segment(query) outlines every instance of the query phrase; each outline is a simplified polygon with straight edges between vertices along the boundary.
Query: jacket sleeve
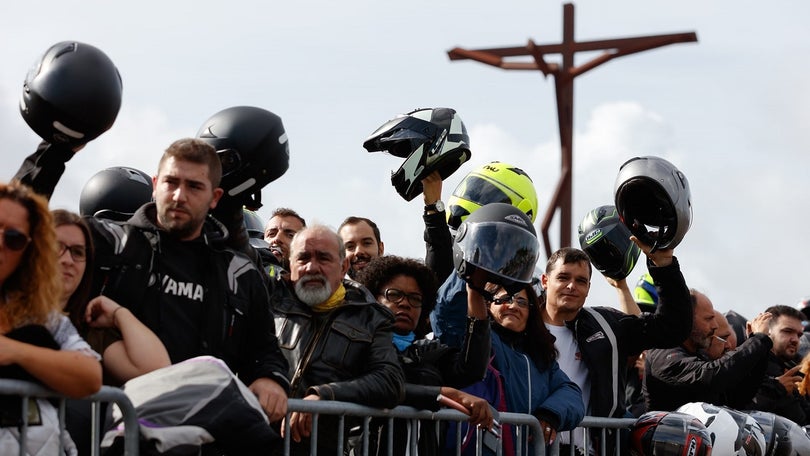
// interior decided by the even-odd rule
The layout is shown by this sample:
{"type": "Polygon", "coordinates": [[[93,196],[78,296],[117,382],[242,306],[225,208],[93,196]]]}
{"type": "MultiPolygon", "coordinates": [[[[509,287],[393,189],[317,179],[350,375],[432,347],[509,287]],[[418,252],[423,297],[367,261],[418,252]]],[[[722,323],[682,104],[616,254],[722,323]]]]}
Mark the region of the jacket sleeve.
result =
{"type": "Polygon", "coordinates": [[[63,145],[53,145],[43,141],[38,146],[36,152],[27,157],[13,178],[29,186],[36,192],[44,196],[49,200],[52,195],[54,190],[65,169],[65,163],[73,157],[74,152],[63,145]]]}
{"type": "MultiPolygon", "coordinates": [[[[710,392],[723,393],[733,389],[738,397],[747,393],[739,385],[752,383],[760,384],[765,373],[767,355],[772,346],[772,340],[765,334],[756,334],[748,339],[735,350],[727,353],[717,360],[708,361],[695,356],[679,356],[661,357],[659,362],[650,363],[650,374],[667,384],[680,385],[686,384],[704,388],[710,392]]],[[[749,401],[756,390],[752,390],[748,397],[749,401]]],[[[649,355],[648,361],[652,360],[655,356],[649,355]]]]}
{"type": "Polygon", "coordinates": [[[404,398],[404,374],[399,364],[395,347],[392,342],[393,332],[392,318],[387,320],[377,327],[372,337],[368,352],[365,373],[351,380],[335,382],[313,386],[308,389],[307,394],[314,393],[323,399],[358,403],[379,408],[392,408],[399,404],[404,398]]]}
{"type": "Polygon", "coordinates": [[[436,305],[430,315],[430,321],[435,336],[448,346],[459,348],[463,345],[467,314],[467,300],[466,283],[456,274],[451,274],[441,286],[437,295],[436,305]]]}
{"type": "Polygon", "coordinates": [[[664,267],[657,267],[648,261],[647,265],[659,294],[659,301],[654,314],[644,314],[621,319],[621,334],[620,343],[625,343],[622,352],[629,354],[637,354],[646,349],[653,348],[669,348],[678,346],[687,339],[691,331],[693,316],[693,309],[688,288],[681,272],[677,258],[673,258],[673,262],[669,265],[664,267]]]}
{"type": "Polygon", "coordinates": [[[550,394],[534,413],[537,418],[548,422],[554,426],[557,431],[565,431],[573,429],[581,422],[585,414],[585,407],[583,402],[581,389],[559,368],[559,364],[555,360],[546,371],[550,394]]]}
{"type": "MultiPolygon", "coordinates": [[[[244,372],[240,372],[240,377],[247,386],[258,378],[269,378],[280,384],[288,392],[290,385],[287,377],[289,369],[288,363],[281,351],[275,332],[275,325],[270,310],[270,303],[264,283],[260,277],[251,277],[251,281],[245,281],[244,285],[250,286],[250,298],[251,305],[247,329],[248,333],[246,347],[243,347],[248,356],[242,364],[244,372]]],[[[261,274],[260,270],[254,270],[251,274],[261,274]]]]}
{"type": "Polygon", "coordinates": [[[446,221],[446,211],[423,215],[423,219],[425,224],[424,239],[426,246],[425,264],[435,273],[439,282],[444,282],[454,269],[452,243],[452,237],[446,221]]]}
{"type": "Polygon", "coordinates": [[[483,379],[490,359],[491,343],[490,324],[488,320],[481,320],[467,319],[464,343],[460,349],[447,350],[448,355],[438,361],[437,366],[441,370],[444,381],[443,385],[455,388],[463,388],[483,379]]]}
{"type": "Polygon", "coordinates": [[[405,393],[405,398],[403,401],[403,405],[411,406],[417,409],[435,411],[440,408],[440,404],[437,400],[442,388],[438,386],[423,385],[410,383],[405,383],[404,387],[405,393]]]}

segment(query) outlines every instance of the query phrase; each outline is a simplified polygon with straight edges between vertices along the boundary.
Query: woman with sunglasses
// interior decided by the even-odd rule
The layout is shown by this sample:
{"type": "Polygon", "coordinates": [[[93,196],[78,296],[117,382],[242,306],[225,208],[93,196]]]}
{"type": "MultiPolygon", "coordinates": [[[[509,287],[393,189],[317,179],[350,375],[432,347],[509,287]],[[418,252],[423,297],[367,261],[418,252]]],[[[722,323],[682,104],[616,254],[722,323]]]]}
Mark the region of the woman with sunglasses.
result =
{"type": "MultiPolygon", "coordinates": [[[[555,440],[557,432],[574,429],[584,416],[585,412],[580,388],[560,369],[556,360],[557,352],[554,346],[554,338],[543,323],[538,304],[538,298],[532,286],[527,286],[514,294],[508,293],[502,286],[488,282],[483,288],[483,293],[475,290],[479,287],[468,287],[468,299],[470,306],[486,302],[492,324],[492,367],[501,374],[505,395],[506,411],[516,413],[533,414],[540,422],[544,440],[548,445],[555,440]]],[[[523,454],[528,454],[524,448],[523,454]]]]}
{"type": "MultiPolygon", "coordinates": [[[[580,388],[560,369],[554,344],[555,340],[543,323],[537,296],[532,284],[532,275],[539,256],[539,243],[530,218],[514,206],[503,203],[490,203],[475,211],[461,224],[454,240],[454,261],[457,275],[465,281],[467,308],[486,308],[491,322],[491,359],[487,374],[483,381],[466,389],[482,395],[499,411],[534,415],[540,422],[542,435],[529,435],[534,439],[542,439],[548,444],[553,442],[558,431],[574,429],[584,416],[585,412],[580,388]]],[[[534,455],[533,446],[511,426],[505,426],[501,434],[503,454],[514,454],[519,447],[521,454],[534,455]]],[[[456,439],[452,432],[448,437],[448,443],[456,439]]],[[[474,434],[467,430],[467,438],[474,434]]]]}
{"type": "Polygon", "coordinates": [[[171,364],[166,350],[159,338],[127,309],[108,297],[98,296],[91,299],[89,295],[92,278],[94,252],[91,235],[88,225],[79,215],[69,211],[59,209],[52,211],[57,240],[59,265],[62,273],[63,292],[61,301],[64,309],[81,334],[102,357],[106,383],[119,385],[132,378],[171,364]]]}
{"type": "Polygon", "coordinates": [[[49,388],[70,397],[84,397],[99,390],[102,378],[99,357],[79,335],[67,317],[62,314],[61,302],[62,286],[56,260],[56,239],[51,217],[46,200],[18,182],[0,185],[0,367],[0,377],[39,381],[49,388]]]}
{"type": "MultiPolygon", "coordinates": [[[[394,341],[406,379],[404,404],[420,409],[437,410],[441,404],[436,398],[448,398],[467,410],[471,424],[489,428],[493,421],[493,414],[486,400],[459,390],[483,378],[489,358],[490,332],[485,308],[468,309],[468,324],[467,337],[461,350],[443,345],[437,340],[417,338],[415,331],[419,324],[430,311],[434,304],[437,290],[437,282],[434,273],[421,262],[411,259],[388,255],[375,258],[358,274],[358,280],[385,306],[394,314],[394,341]]],[[[419,455],[437,454],[439,450],[438,441],[433,423],[420,426],[419,455]]],[[[406,424],[398,422],[395,428],[394,448],[396,454],[409,454],[406,424]]],[[[376,434],[383,436],[382,442],[372,442],[383,454],[387,448],[384,436],[388,434],[384,431],[376,434]]]]}

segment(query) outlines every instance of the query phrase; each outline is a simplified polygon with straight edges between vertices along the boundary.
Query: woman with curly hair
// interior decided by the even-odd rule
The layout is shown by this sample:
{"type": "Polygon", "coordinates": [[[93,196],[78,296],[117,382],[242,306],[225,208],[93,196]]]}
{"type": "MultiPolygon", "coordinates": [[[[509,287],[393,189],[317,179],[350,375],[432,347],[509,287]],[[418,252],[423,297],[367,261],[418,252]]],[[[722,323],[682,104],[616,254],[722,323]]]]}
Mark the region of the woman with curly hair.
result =
{"type": "MultiPolygon", "coordinates": [[[[358,280],[385,306],[394,314],[394,341],[406,379],[404,404],[421,409],[437,410],[441,405],[436,398],[450,399],[466,409],[470,417],[469,423],[487,428],[492,425],[493,418],[492,411],[485,400],[460,390],[484,377],[489,359],[490,343],[490,331],[485,308],[468,309],[468,328],[462,349],[452,348],[434,339],[418,338],[415,332],[433,307],[438,287],[434,273],[422,263],[416,260],[389,255],[376,258],[358,273],[358,280]]],[[[439,441],[432,424],[420,425],[418,442],[420,455],[438,454],[439,450],[439,441]]],[[[394,449],[396,454],[409,454],[407,434],[416,430],[407,428],[405,424],[396,422],[395,427],[394,449]]],[[[386,447],[385,438],[387,433],[383,431],[377,434],[384,437],[376,445],[379,453],[384,453],[386,447]]]]}
{"type": "Polygon", "coordinates": [[[51,216],[46,200],[18,182],[0,185],[0,367],[0,377],[34,380],[68,397],[82,397],[97,392],[101,386],[101,371],[100,358],[78,334],[76,329],[62,312],[61,299],[63,288],[56,259],[57,244],[51,216]]]}

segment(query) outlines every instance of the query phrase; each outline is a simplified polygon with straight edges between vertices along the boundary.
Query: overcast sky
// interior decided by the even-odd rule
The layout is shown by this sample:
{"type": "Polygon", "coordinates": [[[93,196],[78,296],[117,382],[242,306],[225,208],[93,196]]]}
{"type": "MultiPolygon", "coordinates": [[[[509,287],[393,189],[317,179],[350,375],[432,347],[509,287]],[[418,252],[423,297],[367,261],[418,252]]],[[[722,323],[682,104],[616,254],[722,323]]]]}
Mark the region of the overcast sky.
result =
{"type": "MultiPolygon", "coordinates": [[[[560,159],[553,80],[537,72],[506,71],[471,61],[450,62],[445,51],[455,47],[476,48],[558,43],[562,37],[562,3],[553,1],[490,2],[466,0],[390,2],[350,1],[247,2],[175,1],[116,2],[112,1],[4,2],[0,6],[0,133],[4,146],[1,180],[8,180],[39,140],[19,115],[18,101],[26,71],[53,43],[66,40],[84,41],[103,49],[118,67],[124,82],[123,106],[114,127],[73,158],[52,200],[53,206],[76,210],[83,183],[100,169],[124,164],[154,174],[162,150],[176,138],[192,136],[209,116],[229,106],[254,105],[281,115],[291,142],[290,171],[264,189],[262,216],[279,206],[293,207],[308,220],[336,226],[348,215],[367,216],[379,223],[387,253],[423,258],[421,197],[406,203],[390,185],[390,172],[398,168],[403,159],[362,149],[365,137],[394,115],[420,107],[446,106],[457,109],[471,136],[472,159],[444,183],[445,202],[463,175],[487,161],[499,160],[523,167],[535,181],[540,201],[538,228],[559,175],[560,159]]],[[[793,305],[810,292],[807,235],[810,224],[810,163],[806,137],[810,122],[809,3],[800,0],[769,3],[731,0],[658,2],[588,0],[575,3],[576,39],[588,40],[695,31],[699,43],[672,45],[616,59],[577,78],[575,87],[574,190],[574,228],[589,209],[613,202],[613,184],[620,165],[632,156],[655,155],[668,159],[686,174],[691,186],[694,215],[692,227],[677,252],[688,284],[707,293],[719,311],[735,309],[750,318],[773,303],[793,305]]],[[[613,290],[597,274],[592,283],[589,305],[616,305],[613,290]]],[[[632,283],[646,270],[641,263],[629,276],[632,283]]],[[[559,247],[557,223],[552,226],[552,247],[559,247]]],[[[596,54],[582,54],[577,64],[593,59],[596,54]]]]}

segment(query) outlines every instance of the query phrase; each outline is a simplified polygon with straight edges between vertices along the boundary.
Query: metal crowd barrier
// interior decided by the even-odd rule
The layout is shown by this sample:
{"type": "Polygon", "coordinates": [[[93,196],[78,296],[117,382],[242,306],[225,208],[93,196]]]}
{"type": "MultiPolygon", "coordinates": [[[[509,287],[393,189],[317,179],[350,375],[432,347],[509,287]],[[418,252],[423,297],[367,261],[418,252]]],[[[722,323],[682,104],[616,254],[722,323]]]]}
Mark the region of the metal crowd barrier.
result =
{"type": "MultiPolygon", "coordinates": [[[[99,410],[99,403],[104,402],[114,402],[121,410],[125,428],[124,452],[125,456],[138,456],[139,428],[135,409],[127,396],[121,389],[104,385],[100,391],[83,399],[92,402],[92,419],[91,436],[92,442],[91,455],[96,456],[100,454],[99,446],[101,438],[101,431],[102,421],[99,410]]],[[[65,433],[65,396],[55,392],[41,385],[25,381],[5,379],[0,379],[0,395],[14,395],[22,398],[22,417],[28,417],[29,398],[58,399],[58,412],[60,433],[65,433]]],[[[19,442],[19,455],[25,455],[27,448],[28,419],[23,419],[22,424],[19,428],[20,435],[19,442]]],[[[62,441],[60,438],[59,453],[63,453],[62,441]]]]}
{"type": "MultiPolygon", "coordinates": [[[[287,423],[291,412],[304,412],[313,414],[311,441],[318,441],[318,420],[320,416],[331,415],[338,417],[338,437],[335,443],[335,454],[342,456],[344,452],[344,419],[348,416],[362,418],[362,438],[360,447],[353,450],[354,456],[367,456],[369,452],[369,426],[373,418],[387,418],[388,437],[386,455],[394,455],[392,432],[394,419],[408,420],[414,425],[417,420],[434,421],[438,430],[439,422],[462,422],[467,420],[467,416],[458,411],[450,409],[442,409],[438,411],[420,410],[405,406],[399,406],[392,409],[377,409],[356,404],[336,401],[307,401],[300,399],[289,399],[288,406],[287,423]]],[[[537,436],[528,443],[535,456],[564,456],[569,453],[560,451],[560,437],[555,440],[547,453],[539,421],[533,415],[501,412],[498,418],[499,423],[513,425],[516,431],[515,456],[525,456],[520,452],[530,435],[537,436]]],[[[585,446],[588,447],[590,438],[589,433],[597,429],[602,442],[606,441],[608,429],[630,429],[636,421],[634,418],[617,419],[586,416],[575,430],[568,433],[580,432],[584,436],[585,446]]],[[[285,425],[284,454],[289,456],[291,444],[289,424],[285,425]]],[[[482,442],[482,430],[477,429],[475,455],[481,455],[483,451],[482,442]]],[[[621,449],[621,439],[615,439],[615,450],[612,454],[621,455],[628,451],[621,449]]],[[[416,436],[412,433],[410,442],[411,454],[415,455],[417,445],[416,436]]],[[[461,434],[457,433],[455,452],[457,456],[461,454],[461,434]]],[[[503,454],[502,440],[498,440],[497,456],[503,454]]],[[[609,454],[606,447],[601,447],[599,453],[603,456],[609,454]]],[[[310,455],[317,455],[317,445],[312,445],[310,455]]],[[[570,455],[575,455],[575,447],[570,445],[570,455]]]]}
{"type": "MultiPolygon", "coordinates": [[[[289,417],[292,412],[304,412],[313,414],[313,419],[311,440],[315,442],[318,438],[318,421],[320,416],[331,415],[338,417],[338,437],[335,443],[335,455],[344,455],[344,434],[345,416],[362,417],[360,448],[353,450],[355,456],[367,456],[369,452],[369,426],[373,418],[387,418],[388,437],[387,442],[388,446],[386,454],[393,455],[393,419],[407,420],[415,425],[418,420],[434,421],[438,429],[440,422],[465,422],[468,417],[459,411],[448,409],[442,409],[438,411],[421,410],[406,406],[399,406],[392,409],[378,409],[351,403],[336,401],[307,401],[300,399],[289,399],[288,404],[288,418],[285,422],[284,454],[289,456],[291,445],[289,423],[289,417]]],[[[522,447],[518,442],[525,442],[529,434],[542,436],[529,443],[534,449],[534,454],[540,456],[544,454],[544,445],[539,421],[533,415],[501,412],[498,418],[499,424],[510,424],[516,428],[518,441],[515,445],[518,449],[522,447]]],[[[476,455],[482,454],[483,431],[479,428],[476,432],[476,455]]],[[[416,454],[417,438],[412,432],[410,442],[411,454],[416,454]]],[[[457,432],[456,455],[461,455],[461,434],[457,432]]],[[[500,439],[496,454],[504,454],[500,439]]],[[[311,455],[317,455],[317,446],[312,444],[311,455]]],[[[515,456],[523,456],[518,452],[515,456]]]]}

